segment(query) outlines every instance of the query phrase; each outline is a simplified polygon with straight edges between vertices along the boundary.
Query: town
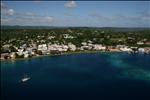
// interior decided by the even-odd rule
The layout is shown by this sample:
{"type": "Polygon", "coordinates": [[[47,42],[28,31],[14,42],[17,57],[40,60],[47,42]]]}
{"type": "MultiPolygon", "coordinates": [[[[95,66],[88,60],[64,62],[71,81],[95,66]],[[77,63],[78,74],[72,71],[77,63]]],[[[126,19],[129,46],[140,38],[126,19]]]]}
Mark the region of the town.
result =
{"type": "Polygon", "coordinates": [[[145,54],[150,54],[150,32],[149,30],[139,31],[127,31],[123,32],[105,29],[87,28],[62,28],[58,29],[3,29],[1,32],[1,60],[7,59],[28,58],[41,55],[56,55],[79,52],[91,52],[95,51],[106,52],[125,52],[133,54],[138,54],[136,53],[145,54]]]}

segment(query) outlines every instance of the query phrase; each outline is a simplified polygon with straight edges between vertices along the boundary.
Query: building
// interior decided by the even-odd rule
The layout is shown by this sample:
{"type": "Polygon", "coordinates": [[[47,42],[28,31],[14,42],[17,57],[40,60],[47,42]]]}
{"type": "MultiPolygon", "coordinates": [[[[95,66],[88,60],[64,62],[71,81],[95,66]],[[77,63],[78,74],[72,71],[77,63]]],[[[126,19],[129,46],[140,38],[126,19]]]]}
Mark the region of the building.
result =
{"type": "Polygon", "coordinates": [[[75,45],[71,43],[69,43],[68,46],[70,51],[76,51],[76,49],[77,49],[75,45]]]}

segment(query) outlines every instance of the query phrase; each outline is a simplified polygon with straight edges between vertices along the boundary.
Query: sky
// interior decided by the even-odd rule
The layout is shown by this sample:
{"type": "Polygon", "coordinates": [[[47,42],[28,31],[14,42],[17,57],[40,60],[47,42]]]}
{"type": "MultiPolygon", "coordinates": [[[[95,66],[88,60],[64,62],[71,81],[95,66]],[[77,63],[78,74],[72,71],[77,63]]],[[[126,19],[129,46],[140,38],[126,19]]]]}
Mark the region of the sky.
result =
{"type": "Polygon", "coordinates": [[[150,27],[150,1],[2,1],[1,4],[1,25],[11,25],[32,26],[70,26],[81,27],[79,26],[86,27],[150,27]]]}

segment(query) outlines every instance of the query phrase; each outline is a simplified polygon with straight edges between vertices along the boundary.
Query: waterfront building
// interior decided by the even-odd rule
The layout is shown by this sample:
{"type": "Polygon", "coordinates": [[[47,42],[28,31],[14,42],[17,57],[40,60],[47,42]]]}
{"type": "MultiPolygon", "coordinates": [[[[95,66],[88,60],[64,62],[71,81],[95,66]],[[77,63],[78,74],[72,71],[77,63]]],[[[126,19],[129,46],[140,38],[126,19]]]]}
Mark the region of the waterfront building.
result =
{"type": "Polygon", "coordinates": [[[71,43],[68,44],[69,50],[73,51],[77,51],[75,50],[77,49],[75,45],[71,43]]]}
{"type": "Polygon", "coordinates": [[[15,59],[16,58],[16,54],[17,53],[14,52],[10,53],[10,55],[11,59],[15,59]]]}
{"type": "Polygon", "coordinates": [[[130,52],[132,51],[132,49],[126,46],[127,47],[120,48],[121,51],[130,52]]]}

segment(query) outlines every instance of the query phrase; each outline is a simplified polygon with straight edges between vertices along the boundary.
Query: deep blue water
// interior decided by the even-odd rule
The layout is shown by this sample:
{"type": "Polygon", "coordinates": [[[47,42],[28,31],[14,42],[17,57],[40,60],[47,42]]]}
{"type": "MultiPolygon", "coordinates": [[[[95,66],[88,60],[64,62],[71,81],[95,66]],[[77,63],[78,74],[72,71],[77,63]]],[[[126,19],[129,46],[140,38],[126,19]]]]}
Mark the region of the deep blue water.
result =
{"type": "Polygon", "coordinates": [[[55,56],[51,57],[49,56],[23,60],[9,61],[5,61],[1,62],[1,96],[2,100],[150,100],[150,55],[140,55],[142,54],[132,55],[124,53],[93,53],[91,54],[76,54],[59,56],[55,56]],[[32,78],[24,83],[20,83],[19,80],[24,77],[22,76],[26,74],[32,78]]]}

